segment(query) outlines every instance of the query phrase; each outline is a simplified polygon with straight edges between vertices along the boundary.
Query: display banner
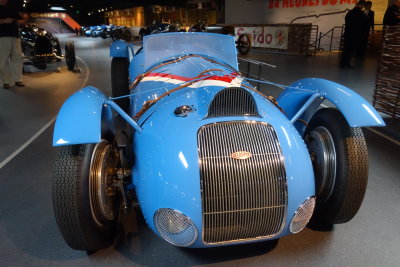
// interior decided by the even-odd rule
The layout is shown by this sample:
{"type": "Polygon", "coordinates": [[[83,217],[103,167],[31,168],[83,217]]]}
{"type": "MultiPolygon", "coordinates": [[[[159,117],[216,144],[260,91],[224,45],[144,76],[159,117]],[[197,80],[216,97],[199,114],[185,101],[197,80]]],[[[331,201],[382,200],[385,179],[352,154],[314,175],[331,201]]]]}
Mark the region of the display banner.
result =
{"type": "Polygon", "coordinates": [[[252,41],[252,47],[259,47],[277,49],[281,49],[286,50],[288,47],[288,35],[289,29],[288,27],[274,26],[267,26],[263,27],[235,27],[235,36],[237,39],[239,35],[244,34],[250,34],[252,41]]]}
{"type": "MultiPolygon", "coordinates": [[[[274,23],[291,23],[295,18],[295,23],[311,23],[319,26],[319,30],[324,33],[328,31],[333,27],[337,26],[341,26],[345,23],[344,18],[347,10],[353,9],[357,1],[358,0],[267,0],[265,10],[263,23],[271,24],[274,23]],[[314,17],[296,19],[297,18],[305,16],[310,16],[315,15],[314,17]]],[[[386,10],[388,1],[386,0],[374,0],[373,3],[372,8],[375,12],[375,23],[382,23],[383,15],[386,10]]]]}

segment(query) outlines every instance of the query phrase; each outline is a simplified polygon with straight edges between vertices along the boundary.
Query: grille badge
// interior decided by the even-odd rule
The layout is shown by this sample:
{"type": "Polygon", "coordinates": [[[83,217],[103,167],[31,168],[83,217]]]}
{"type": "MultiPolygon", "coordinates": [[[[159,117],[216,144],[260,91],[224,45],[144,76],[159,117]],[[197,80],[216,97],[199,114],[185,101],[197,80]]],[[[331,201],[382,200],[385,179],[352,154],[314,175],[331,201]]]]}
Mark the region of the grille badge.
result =
{"type": "Polygon", "coordinates": [[[252,157],[253,156],[251,152],[243,151],[238,151],[233,153],[229,156],[233,159],[241,160],[245,160],[252,157]]]}

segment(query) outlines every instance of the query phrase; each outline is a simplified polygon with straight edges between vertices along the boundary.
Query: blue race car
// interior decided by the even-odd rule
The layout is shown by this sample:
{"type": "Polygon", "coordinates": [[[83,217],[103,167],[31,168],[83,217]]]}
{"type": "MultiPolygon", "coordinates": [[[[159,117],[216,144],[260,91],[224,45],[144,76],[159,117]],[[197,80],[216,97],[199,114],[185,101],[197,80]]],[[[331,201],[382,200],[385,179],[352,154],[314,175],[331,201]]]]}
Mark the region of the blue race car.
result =
{"type": "MultiPolygon", "coordinates": [[[[98,37],[104,35],[104,32],[106,35],[109,28],[109,26],[105,25],[101,25],[99,26],[93,26],[85,27],[83,30],[85,36],[90,37],[98,37]]],[[[103,39],[105,39],[104,37],[103,39]]]]}
{"type": "Polygon", "coordinates": [[[200,248],[271,240],[300,232],[311,220],[327,224],[344,223],[353,218],[361,205],[366,188],[368,172],[368,159],[366,143],[360,126],[385,126],[382,118],[367,101],[345,86],[324,79],[309,78],[298,81],[289,86],[276,100],[259,92],[239,72],[234,37],[210,33],[166,33],[145,36],[142,49],[135,52],[133,46],[120,40],[115,41],[111,46],[112,66],[112,98],[92,86],[79,90],[64,103],[58,115],[54,131],[53,144],[60,147],[55,166],[53,185],[53,198],[56,220],[66,242],[73,249],[92,251],[110,246],[116,235],[121,216],[138,204],[148,225],[159,237],[176,246],[200,248]],[[322,101],[330,101],[336,108],[321,108],[322,101]]]}

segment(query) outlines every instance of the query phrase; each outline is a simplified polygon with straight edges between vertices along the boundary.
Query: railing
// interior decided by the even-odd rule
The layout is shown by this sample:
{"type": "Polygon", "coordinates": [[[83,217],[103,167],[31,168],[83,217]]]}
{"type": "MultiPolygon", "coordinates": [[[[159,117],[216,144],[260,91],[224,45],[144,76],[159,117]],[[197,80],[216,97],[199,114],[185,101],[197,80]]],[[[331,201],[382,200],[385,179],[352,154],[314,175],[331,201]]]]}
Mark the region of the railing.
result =
{"type": "MultiPolygon", "coordinates": [[[[311,28],[310,37],[310,41],[309,50],[313,56],[314,55],[315,55],[317,47],[317,42],[319,34],[319,26],[317,25],[312,25],[311,28]]],[[[308,55],[310,55],[309,53],[308,55]]]]}
{"type": "Polygon", "coordinates": [[[322,16],[334,15],[339,14],[345,13],[351,10],[349,9],[345,9],[345,10],[333,12],[318,14],[304,16],[300,16],[293,19],[290,23],[291,24],[293,24],[296,20],[308,18],[312,18],[313,17],[318,18],[322,16]]]}
{"type": "Polygon", "coordinates": [[[319,51],[327,51],[331,52],[336,51],[341,51],[343,44],[344,25],[342,26],[336,26],[329,30],[328,32],[324,33],[320,32],[319,35],[318,39],[313,42],[309,47],[314,48],[314,55],[319,51]]]}
{"type": "Polygon", "coordinates": [[[259,91],[261,87],[261,83],[260,81],[269,82],[269,81],[262,78],[263,71],[263,67],[274,68],[276,68],[276,66],[271,64],[266,63],[251,59],[244,58],[238,57],[239,62],[245,63],[244,68],[240,68],[241,73],[245,74],[247,78],[255,78],[257,81],[258,79],[256,87],[259,91]],[[252,73],[251,71],[253,68],[254,72],[252,73]]]}
{"type": "MultiPolygon", "coordinates": [[[[310,38],[310,52],[315,55],[319,50],[325,50],[330,52],[335,51],[340,51],[342,46],[343,27],[338,26],[334,27],[325,34],[318,32],[318,26],[313,24],[312,32],[310,38]]],[[[344,10],[326,13],[309,15],[305,16],[300,16],[293,19],[290,23],[291,24],[298,20],[302,19],[311,18],[319,18],[323,16],[335,15],[340,14],[346,13],[351,9],[344,9],[344,10]]]]}

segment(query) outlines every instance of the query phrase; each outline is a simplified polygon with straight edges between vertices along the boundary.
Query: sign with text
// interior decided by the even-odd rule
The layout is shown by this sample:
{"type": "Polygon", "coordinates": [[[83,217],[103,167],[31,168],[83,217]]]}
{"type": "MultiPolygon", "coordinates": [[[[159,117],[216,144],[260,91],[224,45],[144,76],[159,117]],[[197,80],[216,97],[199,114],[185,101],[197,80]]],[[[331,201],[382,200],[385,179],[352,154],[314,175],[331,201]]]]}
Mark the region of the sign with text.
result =
{"type": "Polygon", "coordinates": [[[270,9],[281,8],[295,8],[306,7],[327,6],[333,6],[337,7],[341,5],[344,6],[342,5],[348,6],[346,5],[354,6],[357,2],[359,0],[269,0],[268,8],[270,9]]]}
{"type": "Polygon", "coordinates": [[[289,29],[288,27],[274,26],[267,26],[261,27],[235,27],[235,36],[237,39],[239,35],[244,34],[249,34],[251,37],[252,47],[259,47],[277,49],[281,49],[286,50],[288,47],[288,35],[289,29]]]}

